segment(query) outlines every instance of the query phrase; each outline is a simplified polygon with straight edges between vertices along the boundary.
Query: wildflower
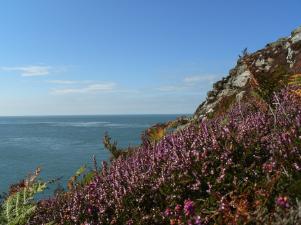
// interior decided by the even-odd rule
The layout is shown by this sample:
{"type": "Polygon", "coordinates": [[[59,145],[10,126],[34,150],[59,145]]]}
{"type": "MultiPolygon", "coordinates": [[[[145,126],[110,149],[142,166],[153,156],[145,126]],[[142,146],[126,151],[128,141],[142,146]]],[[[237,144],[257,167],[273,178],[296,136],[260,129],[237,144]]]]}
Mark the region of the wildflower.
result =
{"type": "Polygon", "coordinates": [[[208,188],[206,191],[207,193],[211,193],[212,184],[211,186],[210,182],[207,182],[208,188]]]}
{"type": "Polygon", "coordinates": [[[285,196],[279,196],[276,200],[276,204],[281,207],[285,208],[289,208],[288,198],[285,196]]]}
{"type": "Polygon", "coordinates": [[[131,219],[127,221],[127,225],[133,225],[134,223],[132,219],[131,219]]]}
{"type": "Polygon", "coordinates": [[[223,196],[220,201],[219,210],[222,211],[226,210],[227,206],[226,201],[224,196],[223,196]]]}
{"type": "Polygon", "coordinates": [[[194,214],[195,209],[194,204],[195,206],[195,203],[189,199],[187,200],[185,200],[184,205],[184,211],[186,216],[190,216],[194,214]]]}
{"type": "Polygon", "coordinates": [[[198,215],[195,219],[194,224],[197,225],[201,225],[201,217],[199,216],[198,215]]]}
{"type": "Polygon", "coordinates": [[[173,211],[169,208],[166,208],[165,212],[164,213],[165,216],[167,217],[171,216],[172,212],[173,211]]]}
{"type": "Polygon", "coordinates": [[[91,214],[92,214],[93,211],[91,207],[88,207],[88,213],[91,214]]]}
{"type": "Polygon", "coordinates": [[[269,173],[273,172],[273,170],[275,167],[275,162],[269,162],[271,163],[266,162],[268,163],[263,164],[263,170],[269,173]]]}
{"type": "Polygon", "coordinates": [[[175,210],[177,213],[181,213],[182,209],[182,206],[178,204],[175,206],[175,210]]]}

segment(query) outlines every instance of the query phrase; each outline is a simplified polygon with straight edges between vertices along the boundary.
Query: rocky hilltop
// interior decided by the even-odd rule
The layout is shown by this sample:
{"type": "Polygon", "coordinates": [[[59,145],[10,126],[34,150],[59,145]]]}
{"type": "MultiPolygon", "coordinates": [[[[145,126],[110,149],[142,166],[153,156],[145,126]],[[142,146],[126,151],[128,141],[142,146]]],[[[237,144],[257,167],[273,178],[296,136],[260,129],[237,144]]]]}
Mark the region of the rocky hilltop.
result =
{"type": "Polygon", "coordinates": [[[227,111],[233,103],[246,100],[248,98],[255,92],[260,93],[262,97],[267,99],[270,98],[272,93],[287,84],[290,76],[292,75],[301,73],[301,26],[294,30],[289,37],[282,38],[272,43],[267,44],[266,47],[254,53],[250,54],[244,51],[242,56],[240,56],[235,67],[229,71],[229,75],[213,85],[213,89],[209,91],[206,99],[197,109],[194,115],[195,119],[218,115],[227,111]]]}
{"type": "Polygon", "coordinates": [[[213,84],[212,90],[208,92],[206,100],[199,105],[192,118],[184,117],[180,117],[175,120],[161,124],[157,124],[147,129],[143,135],[144,140],[151,142],[159,140],[168,134],[184,129],[197,121],[207,118],[212,118],[217,117],[228,112],[232,107],[238,103],[248,101],[255,98],[257,102],[262,102],[263,105],[270,101],[273,94],[287,85],[291,79],[293,75],[301,74],[301,26],[291,32],[290,37],[281,38],[274,42],[267,44],[264,48],[253,53],[248,53],[246,48],[240,56],[235,67],[229,71],[229,75],[225,77],[213,84]]]}

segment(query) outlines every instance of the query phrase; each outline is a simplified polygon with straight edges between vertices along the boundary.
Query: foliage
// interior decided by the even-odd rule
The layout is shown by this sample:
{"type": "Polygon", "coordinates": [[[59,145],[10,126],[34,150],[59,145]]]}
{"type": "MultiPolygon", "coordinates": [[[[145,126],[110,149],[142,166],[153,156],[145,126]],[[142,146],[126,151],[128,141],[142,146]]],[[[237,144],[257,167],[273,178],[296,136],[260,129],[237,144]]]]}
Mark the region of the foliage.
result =
{"type": "Polygon", "coordinates": [[[0,224],[5,225],[19,225],[26,224],[30,216],[35,212],[36,206],[33,201],[33,197],[38,193],[42,192],[47,188],[47,183],[39,181],[37,181],[37,177],[39,176],[40,172],[40,168],[37,168],[34,174],[28,176],[27,179],[22,181],[18,184],[11,186],[9,194],[4,200],[1,206],[0,211],[0,224]]]}
{"type": "Polygon", "coordinates": [[[294,91],[297,95],[301,96],[301,74],[295,74],[291,76],[289,80],[289,84],[292,85],[296,85],[294,86],[298,87],[296,91],[295,89],[294,91]]]}
{"type": "Polygon", "coordinates": [[[258,216],[258,223],[260,220],[261,224],[281,225],[288,225],[301,224],[301,205],[300,201],[297,200],[295,206],[289,207],[284,207],[280,205],[277,206],[274,212],[270,213],[266,212],[268,211],[263,212],[259,212],[257,218],[258,216]]]}
{"type": "Polygon", "coordinates": [[[220,117],[190,125],[179,131],[166,136],[153,144],[145,143],[126,157],[119,157],[111,161],[110,167],[104,162],[101,169],[90,182],[82,186],[77,186],[71,191],[57,195],[51,199],[40,201],[34,214],[28,224],[41,224],[53,221],[57,224],[206,224],[265,224],[261,221],[276,221],[277,215],[282,216],[280,209],[290,211],[294,216],[300,208],[294,199],[300,194],[291,190],[298,189],[300,179],[301,161],[301,107],[300,96],[291,93],[297,88],[292,87],[284,89],[273,96],[273,102],[267,103],[267,107],[258,107],[256,100],[250,100],[233,108],[229,113],[220,117]]]}
{"type": "Polygon", "coordinates": [[[85,173],[86,171],[86,166],[81,166],[75,173],[68,181],[67,186],[69,190],[73,190],[77,185],[79,185],[78,181],[77,181],[79,177],[85,173]]]}
{"type": "Polygon", "coordinates": [[[159,141],[166,135],[167,129],[168,124],[158,124],[152,127],[147,129],[142,136],[142,141],[143,139],[144,144],[151,144],[155,143],[159,141]]]}
{"type": "Polygon", "coordinates": [[[116,159],[117,158],[121,155],[123,154],[123,150],[118,148],[117,146],[117,142],[113,142],[112,144],[111,139],[111,138],[107,132],[104,136],[103,140],[103,144],[106,149],[111,153],[112,157],[112,159],[116,159]]]}
{"type": "Polygon", "coordinates": [[[242,53],[238,56],[239,60],[242,60],[251,54],[249,52],[248,49],[248,48],[244,48],[241,52],[242,53]]]}

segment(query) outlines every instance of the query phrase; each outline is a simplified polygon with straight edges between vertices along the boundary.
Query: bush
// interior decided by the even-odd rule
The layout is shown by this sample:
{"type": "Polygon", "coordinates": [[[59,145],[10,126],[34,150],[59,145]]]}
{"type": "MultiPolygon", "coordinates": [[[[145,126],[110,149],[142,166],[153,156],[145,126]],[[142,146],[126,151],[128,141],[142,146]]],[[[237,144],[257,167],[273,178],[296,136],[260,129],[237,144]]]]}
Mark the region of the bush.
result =
{"type": "Polygon", "coordinates": [[[71,191],[57,195],[51,199],[40,201],[28,224],[42,224],[53,221],[57,224],[195,224],[259,224],[273,213],[277,213],[281,196],[289,202],[288,207],[282,210],[295,209],[297,193],[289,192],[300,178],[301,162],[301,110],[300,97],[294,93],[295,88],[289,87],[274,95],[273,101],[265,107],[258,107],[256,100],[250,100],[239,106],[234,107],[229,113],[221,117],[193,124],[175,133],[166,136],[161,140],[151,145],[147,144],[141,146],[130,155],[126,157],[119,157],[112,161],[109,167],[105,162],[100,172],[86,185],[77,187],[71,191]]]}
{"type": "Polygon", "coordinates": [[[11,186],[9,194],[4,199],[0,207],[0,224],[13,225],[22,225],[27,223],[30,216],[35,212],[36,206],[33,201],[33,197],[38,193],[42,192],[47,188],[47,183],[41,181],[37,181],[37,177],[38,177],[40,173],[39,167],[34,174],[30,175],[27,179],[22,181],[18,184],[11,186]]]}

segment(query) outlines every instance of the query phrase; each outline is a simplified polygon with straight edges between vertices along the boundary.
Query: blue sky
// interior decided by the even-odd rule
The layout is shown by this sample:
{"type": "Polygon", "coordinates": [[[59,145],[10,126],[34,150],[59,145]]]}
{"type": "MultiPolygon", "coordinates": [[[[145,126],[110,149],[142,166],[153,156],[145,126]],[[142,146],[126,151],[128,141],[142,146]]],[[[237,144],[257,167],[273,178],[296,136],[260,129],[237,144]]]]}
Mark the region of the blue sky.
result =
{"type": "Polygon", "coordinates": [[[17,0],[9,0],[0,2],[0,115],[56,115],[101,114],[192,113],[205,97],[213,82],[226,75],[229,69],[234,66],[238,56],[246,46],[251,52],[261,48],[267,43],[290,34],[291,30],[301,25],[301,1],[273,1],[203,0],[119,0],[17,0]]]}

